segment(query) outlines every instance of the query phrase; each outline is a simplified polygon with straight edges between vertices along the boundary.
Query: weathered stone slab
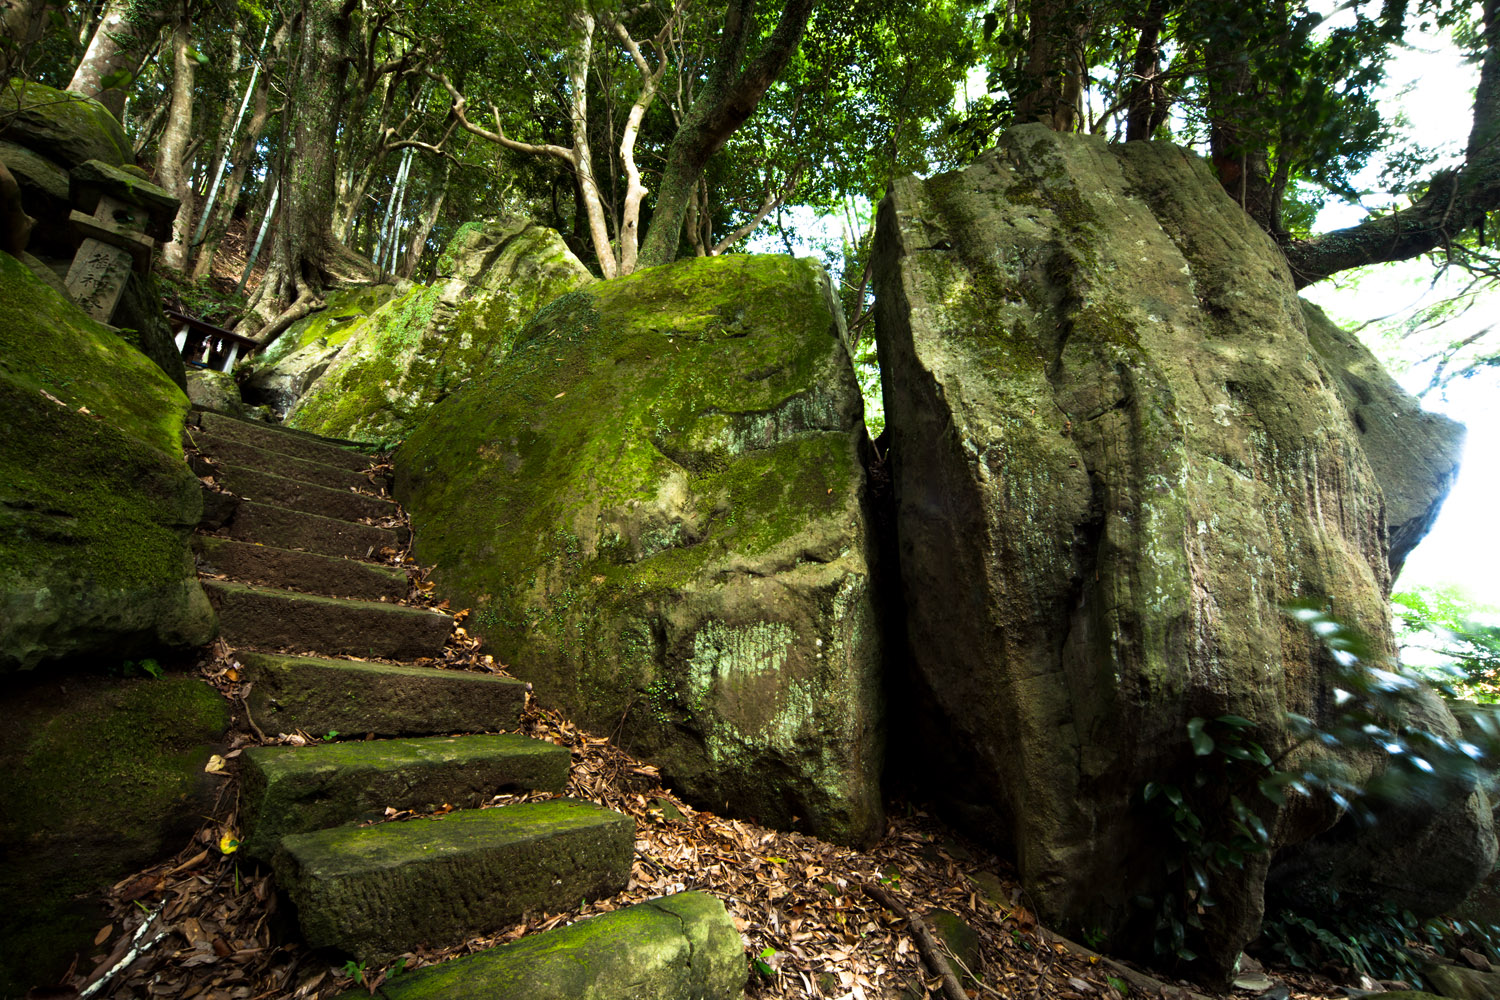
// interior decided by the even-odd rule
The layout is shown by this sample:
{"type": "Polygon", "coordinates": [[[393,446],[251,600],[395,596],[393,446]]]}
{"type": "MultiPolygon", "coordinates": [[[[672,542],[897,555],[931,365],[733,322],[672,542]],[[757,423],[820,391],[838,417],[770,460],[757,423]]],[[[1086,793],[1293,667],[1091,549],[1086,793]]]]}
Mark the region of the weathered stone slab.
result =
{"type": "Polygon", "coordinates": [[[360,558],[379,558],[383,549],[399,550],[404,547],[406,529],[392,529],[308,513],[272,504],[241,501],[224,530],[233,538],[289,549],[298,549],[326,555],[360,558]]]}
{"type": "Polygon", "coordinates": [[[297,458],[361,473],[373,463],[369,455],[337,446],[312,435],[257,422],[238,419],[213,412],[205,411],[199,415],[200,426],[210,434],[242,442],[264,450],[274,451],[297,458]]]}
{"type": "Polygon", "coordinates": [[[240,541],[216,536],[199,534],[191,539],[204,571],[225,575],[241,583],[279,588],[332,597],[345,597],[368,601],[398,602],[408,594],[409,581],[404,571],[388,566],[240,541]]]}
{"type": "MultiPolygon", "coordinates": [[[[966,171],[896,181],[880,210],[873,274],[911,660],[913,764],[971,831],[1014,848],[1025,886],[1045,920],[1112,934],[1112,947],[1149,949],[1149,923],[1130,900],[1176,893],[1167,870],[1185,849],[1139,797],[1148,780],[1185,781],[1200,768],[1184,729],[1189,718],[1233,713],[1255,721],[1254,739],[1275,755],[1284,747],[1284,712],[1315,716],[1333,702],[1322,651],[1281,609],[1283,601],[1314,595],[1389,650],[1387,522],[1380,484],[1330,373],[1313,349],[1284,260],[1271,240],[1224,193],[1207,163],[1168,143],[1109,144],[1028,125],[1014,128],[966,171]]],[[[1224,974],[1259,924],[1267,853],[1219,871],[1196,950],[1206,979],[1224,974]]],[[[1257,796],[1250,804],[1286,843],[1308,837],[1335,817],[1306,807],[1278,827],[1276,810],[1257,796]]],[[[1435,507],[1443,485],[1430,478],[1411,509],[1435,507]]],[[[1403,433],[1426,434],[1427,424],[1396,421],[1403,433]]]]}
{"type": "Polygon", "coordinates": [[[523,709],[527,683],[478,673],[237,651],[236,656],[251,683],[248,701],[255,720],[266,732],[290,732],[298,729],[320,735],[333,731],[390,736],[443,734],[492,731],[516,726],[523,709]]]}
{"type": "Polygon", "coordinates": [[[400,513],[394,501],[349,490],[337,490],[240,466],[224,465],[218,471],[217,480],[222,487],[235,493],[246,500],[275,505],[293,510],[346,521],[369,519],[377,520],[396,516],[400,513]]]}
{"type": "Polygon", "coordinates": [[[304,747],[256,747],[245,751],[241,776],[241,813],[244,823],[244,848],[249,855],[268,859],[283,836],[339,826],[364,819],[381,818],[386,807],[430,811],[448,803],[456,808],[479,808],[497,794],[530,791],[562,792],[567,779],[571,754],[565,747],[515,734],[478,734],[456,737],[350,742],[304,747]]]}
{"type": "Polygon", "coordinates": [[[676,788],[701,803],[785,827],[793,825],[842,842],[867,842],[880,833],[883,720],[881,649],[876,621],[861,398],[846,348],[841,314],[818,264],[786,257],[740,255],[678,262],[575,291],[538,312],[506,359],[436,406],[399,452],[397,495],[411,511],[417,556],[434,569],[439,594],[475,611],[467,627],[579,724],[619,734],[622,745],[657,764],[676,788]]]}
{"type": "Polygon", "coordinates": [[[194,428],[189,428],[187,433],[190,443],[204,455],[221,463],[253,468],[282,477],[297,479],[334,489],[344,490],[349,488],[370,489],[372,484],[368,476],[358,472],[297,458],[280,452],[260,448],[194,428]]]}
{"type": "Polygon", "coordinates": [[[313,651],[323,654],[408,660],[439,655],[453,627],[451,617],[429,610],[382,603],[336,599],[213,580],[202,582],[218,613],[221,637],[231,645],[267,650],[313,651]]]}
{"type": "Polygon", "coordinates": [[[69,168],[94,158],[110,164],[134,164],[134,149],[119,123],[101,103],[77,93],[62,91],[34,82],[13,79],[0,87],[0,137],[30,148],[69,168]]]}
{"type": "MultiPolygon", "coordinates": [[[[387,1000],[736,1000],[743,995],[747,970],[741,937],[721,902],[704,892],[688,892],[645,902],[401,976],[381,986],[387,1000]]],[[[345,995],[350,1000],[365,994],[355,991],[345,995]]]]}
{"type": "Polygon", "coordinates": [[[579,900],[611,895],[627,885],[634,846],[633,819],[584,801],[556,800],[491,809],[459,811],[442,817],[285,836],[274,864],[277,881],[295,904],[304,938],[314,947],[333,947],[362,961],[382,962],[424,943],[439,948],[494,930],[534,909],[558,910],[576,906],[579,900]]]}

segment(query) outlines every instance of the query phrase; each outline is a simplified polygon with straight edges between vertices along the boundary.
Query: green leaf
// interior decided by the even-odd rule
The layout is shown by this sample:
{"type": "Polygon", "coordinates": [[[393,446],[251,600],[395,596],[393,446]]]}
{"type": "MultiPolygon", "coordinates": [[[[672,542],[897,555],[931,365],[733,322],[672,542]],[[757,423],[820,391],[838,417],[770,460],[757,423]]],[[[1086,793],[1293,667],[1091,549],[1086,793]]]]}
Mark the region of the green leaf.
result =
{"type": "Polygon", "coordinates": [[[1252,721],[1241,716],[1232,714],[1226,714],[1217,717],[1215,721],[1237,729],[1252,728],[1256,725],[1252,721]]]}
{"type": "Polygon", "coordinates": [[[1196,756],[1205,756],[1212,752],[1216,745],[1214,740],[1205,730],[1206,720],[1201,717],[1195,717],[1187,723],[1187,731],[1196,756]]]}
{"type": "Polygon", "coordinates": [[[134,77],[130,71],[122,68],[106,75],[100,80],[100,84],[103,89],[113,89],[126,87],[131,83],[134,77]]]}

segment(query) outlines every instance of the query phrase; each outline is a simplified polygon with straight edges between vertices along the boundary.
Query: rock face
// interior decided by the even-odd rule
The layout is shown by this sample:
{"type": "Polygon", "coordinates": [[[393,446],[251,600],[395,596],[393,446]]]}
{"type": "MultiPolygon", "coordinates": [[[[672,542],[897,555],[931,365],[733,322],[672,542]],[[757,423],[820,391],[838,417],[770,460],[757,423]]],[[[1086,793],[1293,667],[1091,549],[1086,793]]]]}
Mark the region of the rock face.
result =
{"type": "Polygon", "coordinates": [[[199,484],[183,460],[179,437],[189,400],[156,366],[109,329],[94,322],[9,255],[0,253],[0,425],[7,429],[0,443],[0,673],[76,656],[105,653],[119,660],[145,648],[198,646],[214,636],[214,617],[195,573],[187,538],[202,509],[199,484]]]}
{"type": "Polygon", "coordinates": [[[243,398],[248,403],[268,406],[277,419],[284,419],[309,387],[319,379],[361,328],[368,317],[398,293],[391,283],[369,286],[337,289],[327,295],[325,308],[299,320],[256,358],[254,370],[243,389],[243,398]]]}
{"type": "MultiPolygon", "coordinates": [[[[1446,475],[1403,467],[1398,453],[1377,473],[1341,394],[1365,360],[1344,360],[1340,379],[1315,351],[1283,261],[1270,240],[1224,195],[1204,162],[1167,143],[1106,144],[1023,125],[963,172],[896,182],[880,208],[875,265],[878,337],[890,434],[919,747],[955,814],[978,833],[1009,842],[1043,918],[1110,934],[1128,948],[1132,929],[1152,922],[1128,901],[1182,892],[1167,869],[1186,849],[1159,812],[1141,804],[1148,779],[1189,788],[1194,774],[1230,764],[1218,754],[1195,759],[1185,723],[1232,713],[1256,723],[1250,735],[1274,753],[1285,745],[1283,712],[1317,716],[1326,704],[1325,656],[1279,608],[1291,598],[1319,598],[1387,647],[1389,575],[1441,499],[1446,475]],[[1388,526],[1382,486],[1404,489],[1399,525],[1388,526]]],[[[1223,975],[1259,924],[1266,853],[1216,874],[1198,951],[1207,976],[1223,975]]],[[[1444,468],[1453,460],[1454,429],[1400,405],[1385,426],[1444,468]]],[[[1280,838],[1306,837],[1318,827],[1308,816],[1281,816],[1280,838]]],[[[1258,797],[1247,804],[1274,830],[1277,810],[1258,797]]]]}
{"type": "Polygon", "coordinates": [[[182,847],[213,807],[218,779],[204,773],[204,763],[229,724],[228,704],[214,689],[197,679],[177,677],[127,679],[74,676],[64,683],[40,677],[18,690],[13,679],[0,699],[6,725],[0,735],[0,764],[8,778],[0,787],[0,896],[7,904],[0,912],[0,995],[21,996],[30,986],[57,981],[77,951],[86,955],[104,916],[96,895],[122,878],[182,847]]]}
{"type": "Polygon", "coordinates": [[[303,350],[280,362],[284,370],[299,369],[299,397],[286,416],[288,425],[323,435],[376,444],[396,443],[407,436],[430,407],[474,376],[494,365],[508,350],[512,340],[538,307],[593,280],[553,230],[529,223],[472,224],[459,231],[439,264],[439,278],[430,286],[414,286],[393,298],[350,332],[342,348],[332,357],[303,350]]]}
{"type": "Polygon", "coordinates": [[[412,513],[416,551],[454,607],[473,608],[468,625],[549,703],[660,765],[666,778],[697,801],[787,827],[794,819],[827,838],[856,843],[877,835],[882,822],[878,782],[882,760],[880,651],[873,609],[861,399],[845,346],[841,315],[818,265],[782,257],[733,256],[681,262],[575,291],[544,308],[520,334],[510,355],[435,408],[398,454],[397,495],[412,513]]]}
{"type": "Polygon", "coordinates": [[[1320,308],[1304,301],[1301,306],[1308,339],[1319,358],[1335,379],[1335,387],[1361,438],[1363,450],[1385,497],[1391,579],[1398,576],[1408,554],[1430,529],[1458,472],[1465,434],[1465,427],[1445,417],[1423,411],[1418,401],[1403,390],[1356,337],[1333,324],[1320,308]]]}

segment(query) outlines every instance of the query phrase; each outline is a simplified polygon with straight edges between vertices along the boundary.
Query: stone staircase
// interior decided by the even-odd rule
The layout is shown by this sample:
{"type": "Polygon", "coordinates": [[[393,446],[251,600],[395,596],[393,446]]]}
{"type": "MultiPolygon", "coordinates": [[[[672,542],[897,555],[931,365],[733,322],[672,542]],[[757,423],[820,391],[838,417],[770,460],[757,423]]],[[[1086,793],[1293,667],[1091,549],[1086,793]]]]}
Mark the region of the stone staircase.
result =
{"type": "MultiPolygon", "coordinates": [[[[252,725],[267,734],[303,732],[323,740],[305,747],[259,746],[242,753],[240,813],[244,854],[270,864],[308,943],[378,965],[420,946],[451,946],[515,923],[528,911],[568,909],[626,888],[634,853],[634,820],[592,803],[562,798],[481,809],[500,793],[564,790],[571,754],[561,746],[495,731],[518,725],[527,685],[509,678],[410,664],[440,655],[454,625],[446,613],[399,604],[408,592],[406,573],[384,561],[408,542],[396,505],[382,495],[367,455],[313,435],[199,410],[185,432],[197,474],[210,476],[229,493],[205,490],[205,519],[194,542],[205,588],[219,615],[221,638],[236,652],[252,725]],[[393,810],[429,813],[448,805],[444,815],[362,825],[393,810]]],[[[573,978],[555,996],[609,995],[607,981],[651,982],[646,996],[739,996],[745,971],[737,933],[717,900],[691,900],[674,896],[696,922],[690,926],[676,911],[667,926],[684,939],[680,948],[631,941],[656,917],[625,920],[620,916],[650,903],[584,922],[620,939],[600,952],[604,976],[586,990],[573,978]]],[[[407,984],[440,972],[458,986],[433,985],[432,996],[551,997],[550,987],[517,974],[516,963],[535,963],[524,948],[506,959],[506,946],[406,976],[407,984]],[[461,974],[452,967],[482,958],[486,961],[461,974]]]]}

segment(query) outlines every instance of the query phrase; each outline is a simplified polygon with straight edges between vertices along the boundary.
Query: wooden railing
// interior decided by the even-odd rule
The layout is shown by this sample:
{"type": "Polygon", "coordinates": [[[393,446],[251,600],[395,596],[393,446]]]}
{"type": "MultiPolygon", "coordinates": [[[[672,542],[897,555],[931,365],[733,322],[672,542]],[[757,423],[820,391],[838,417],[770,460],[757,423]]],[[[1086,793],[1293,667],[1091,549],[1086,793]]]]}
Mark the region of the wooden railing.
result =
{"type": "Polygon", "coordinates": [[[241,356],[247,356],[257,347],[257,342],[168,307],[165,312],[174,330],[176,345],[188,366],[228,372],[241,356]]]}

